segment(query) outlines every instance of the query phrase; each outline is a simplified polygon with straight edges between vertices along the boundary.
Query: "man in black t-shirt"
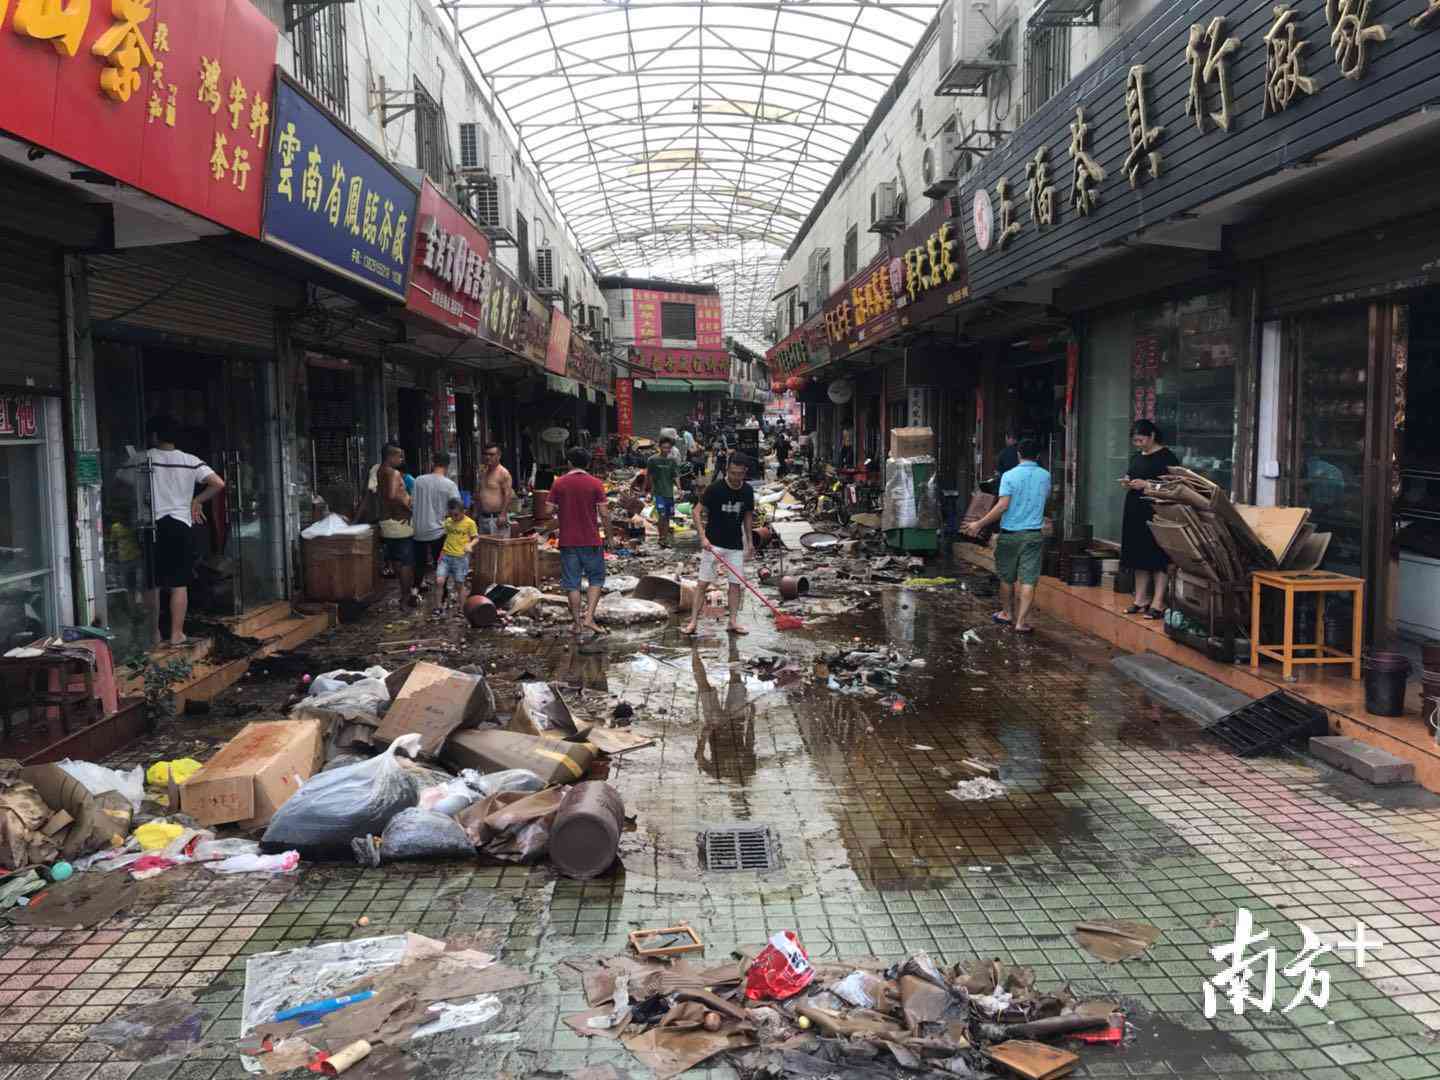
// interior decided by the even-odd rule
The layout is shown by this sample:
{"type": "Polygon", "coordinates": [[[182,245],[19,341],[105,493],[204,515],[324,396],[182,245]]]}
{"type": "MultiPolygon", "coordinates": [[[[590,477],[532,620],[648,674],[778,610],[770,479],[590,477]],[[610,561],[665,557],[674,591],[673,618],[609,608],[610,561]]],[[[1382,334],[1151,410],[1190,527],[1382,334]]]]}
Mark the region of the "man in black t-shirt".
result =
{"type": "Polygon", "coordinates": [[[742,586],[737,573],[752,554],[752,536],[755,501],[754,491],[745,480],[746,470],[743,462],[732,457],[723,478],[712,483],[695,509],[696,526],[701,539],[702,555],[698,577],[701,586],[695,590],[691,619],[682,632],[689,636],[696,633],[705,599],[706,585],[725,579],[728,583],[728,631],[733,634],[749,633],[738,622],[742,586]]]}

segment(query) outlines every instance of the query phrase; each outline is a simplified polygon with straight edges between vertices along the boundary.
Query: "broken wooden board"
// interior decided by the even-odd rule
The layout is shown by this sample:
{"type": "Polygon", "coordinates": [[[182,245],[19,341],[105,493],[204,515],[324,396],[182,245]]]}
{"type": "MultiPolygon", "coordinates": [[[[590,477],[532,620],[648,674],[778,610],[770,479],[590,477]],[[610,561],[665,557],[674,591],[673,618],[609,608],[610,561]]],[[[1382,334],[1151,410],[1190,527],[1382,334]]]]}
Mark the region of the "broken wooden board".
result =
{"type": "Polygon", "coordinates": [[[602,752],[612,757],[654,744],[654,738],[636,732],[610,728],[595,727],[589,730],[586,738],[602,752]]]}
{"type": "Polygon", "coordinates": [[[1153,925],[1131,920],[1098,920],[1074,924],[1073,932],[1076,940],[1087,951],[1108,963],[1118,962],[1136,957],[1142,954],[1161,937],[1161,931],[1153,925]]]}
{"type": "Polygon", "coordinates": [[[1235,504],[1234,510],[1273,555],[1278,566],[1284,566],[1302,528],[1308,520],[1310,512],[1308,508],[1298,507],[1265,507],[1235,504]]]}
{"type": "Polygon", "coordinates": [[[1079,1062],[1079,1056],[1073,1053],[1041,1043],[1025,1040],[1011,1040],[992,1047],[986,1052],[991,1061],[1029,1080],[1051,1080],[1069,1074],[1079,1062]]]}

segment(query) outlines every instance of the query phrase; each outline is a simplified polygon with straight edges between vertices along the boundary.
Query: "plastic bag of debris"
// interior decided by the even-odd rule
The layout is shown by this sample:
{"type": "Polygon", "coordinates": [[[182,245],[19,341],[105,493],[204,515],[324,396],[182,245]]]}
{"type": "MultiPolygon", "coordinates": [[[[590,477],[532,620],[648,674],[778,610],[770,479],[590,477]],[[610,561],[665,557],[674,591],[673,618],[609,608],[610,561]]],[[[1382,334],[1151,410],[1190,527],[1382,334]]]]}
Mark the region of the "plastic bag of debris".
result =
{"type": "Polygon", "coordinates": [[[340,536],[357,536],[369,534],[373,531],[373,526],[364,524],[350,525],[340,514],[330,513],[326,517],[302,530],[301,535],[302,539],[315,539],[340,536]]]}
{"type": "Polygon", "coordinates": [[[459,775],[463,781],[486,798],[501,792],[531,793],[541,791],[547,786],[544,780],[534,772],[524,769],[511,769],[482,774],[472,769],[465,769],[459,775]]]}
{"type": "Polygon", "coordinates": [[[417,734],[408,734],[394,740],[384,753],[361,763],[314,776],[275,813],[261,841],[262,850],[269,853],[294,849],[308,857],[349,856],[353,838],[381,833],[398,812],[416,805],[422,784],[419,776],[395,759],[400,749],[414,757],[422,738],[417,734]]]}
{"type": "Polygon", "coordinates": [[[411,807],[399,812],[390,820],[379,837],[363,836],[354,838],[351,843],[352,851],[361,865],[374,866],[409,859],[472,858],[475,850],[464,829],[453,817],[436,810],[411,807]]]}
{"type": "Polygon", "coordinates": [[[390,694],[385,681],[389,673],[384,667],[373,666],[361,672],[340,669],[320,674],[311,681],[307,695],[296,708],[294,716],[305,710],[322,709],[346,719],[369,718],[373,719],[382,716],[390,702],[390,694]]]}
{"type": "Polygon", "coordinates": [[[931,529],[939,527],[939,492],[933,457],[921,457],[888,459],[885,465],[885,489],[882,510],[882,528],[886,530],[909,528],[931,529]],[[916,466],[929,465],[928,476],[923,482],[917,484],[915,478],[916,466]]]}

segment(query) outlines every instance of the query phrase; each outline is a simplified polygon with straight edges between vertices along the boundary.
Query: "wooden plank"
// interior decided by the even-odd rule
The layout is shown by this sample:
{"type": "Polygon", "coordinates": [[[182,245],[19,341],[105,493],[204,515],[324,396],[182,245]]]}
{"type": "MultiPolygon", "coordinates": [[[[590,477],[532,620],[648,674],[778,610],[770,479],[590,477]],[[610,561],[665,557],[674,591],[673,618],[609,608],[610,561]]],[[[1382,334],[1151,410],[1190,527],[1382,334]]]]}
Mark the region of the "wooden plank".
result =
{"type": "Polygon", "coordinates": [[[1308,520],[1310,512],[1306,507],[1264,507],[1235,504],[1234,510],[1265,546],[1273,553],[1277,565],[1283,566],[1302,528],[1308,520]]]}

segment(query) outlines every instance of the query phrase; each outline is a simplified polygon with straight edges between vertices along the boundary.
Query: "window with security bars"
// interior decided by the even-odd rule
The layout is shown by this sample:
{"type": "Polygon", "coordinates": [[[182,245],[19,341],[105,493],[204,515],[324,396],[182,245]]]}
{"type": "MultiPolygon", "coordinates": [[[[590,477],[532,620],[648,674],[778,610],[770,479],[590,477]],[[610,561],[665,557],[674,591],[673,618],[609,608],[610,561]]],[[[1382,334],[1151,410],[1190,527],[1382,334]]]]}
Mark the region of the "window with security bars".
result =
{"type": "Polygon", "coordinates": [[[415,99],[416,165],[439,185],[447,184],[447,151],[441,108],[416,79],[414,86],[415,99]]]}
{"type": "Polygon", "coordinates": [[[843,260],[843,277],[846,282],[858,271],[858,230],[857,226],[851,226],[847,231],[844,239],[843,260]]]}
{"type": "MultiPolygon", "coordinates": [[[[344,12],[344,4],[332,4],[305,15],[292,31],[295,57],[295,75],[305,88],[343,121],[349,120],[349,103],[344,12]]],[[[293,11],[294,5],[286,3],[287,15],[293,11]]]]}
{"type": "Polygon", "coordinates": [[[661,317],[662,339],[692,341],[696,339],[696,310],[694,304],[670,302],[661,302],[661,317]]]}
{"type": "Polygon", "coordinates": [[[1025,37],[1025,87],[1024,108],[1027,119],[1061,89],[1070,79],[1070,26],[1031,27],[1025,37]]]}

